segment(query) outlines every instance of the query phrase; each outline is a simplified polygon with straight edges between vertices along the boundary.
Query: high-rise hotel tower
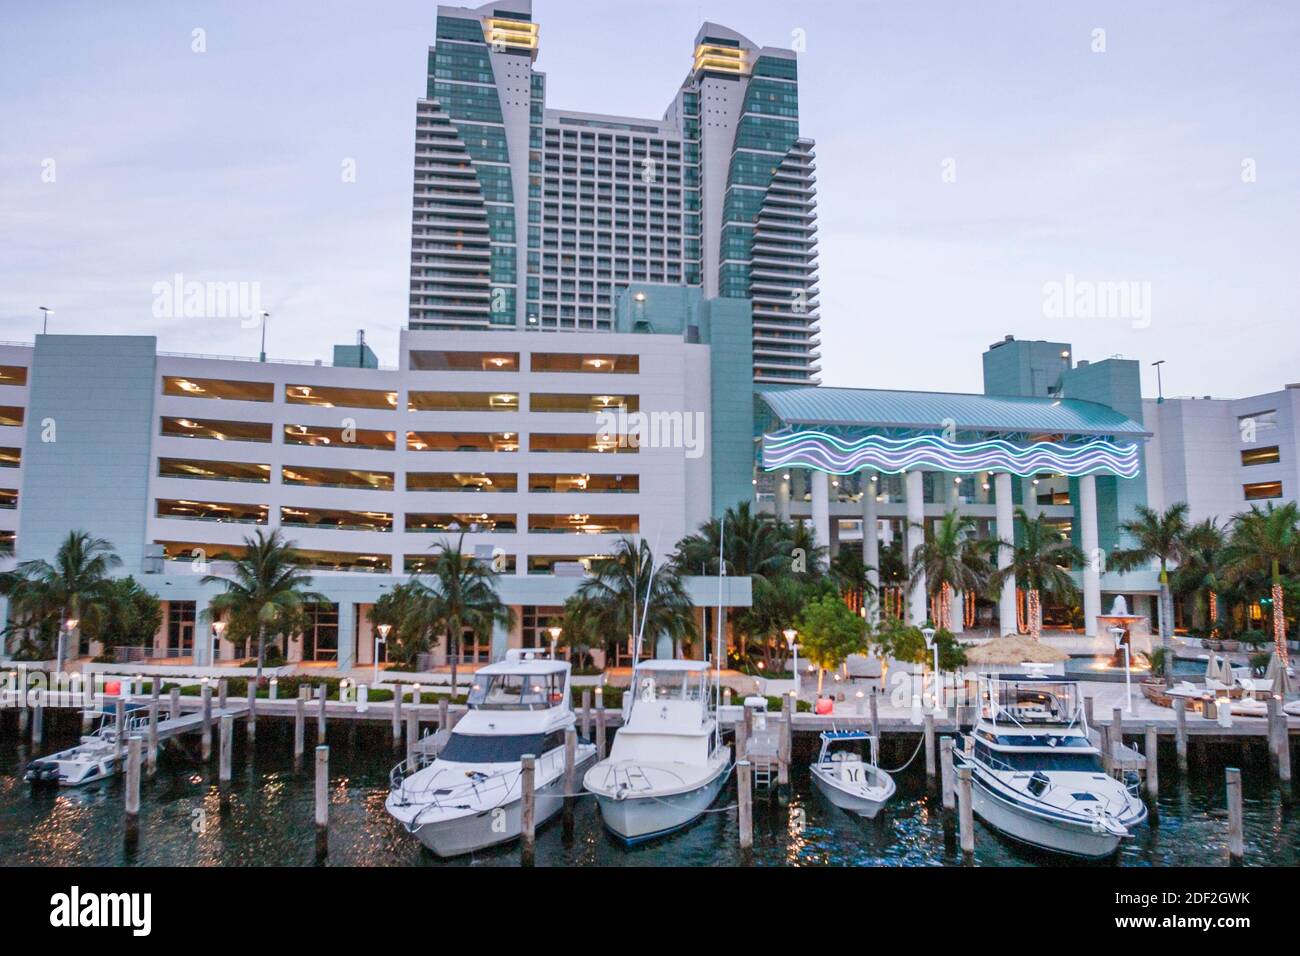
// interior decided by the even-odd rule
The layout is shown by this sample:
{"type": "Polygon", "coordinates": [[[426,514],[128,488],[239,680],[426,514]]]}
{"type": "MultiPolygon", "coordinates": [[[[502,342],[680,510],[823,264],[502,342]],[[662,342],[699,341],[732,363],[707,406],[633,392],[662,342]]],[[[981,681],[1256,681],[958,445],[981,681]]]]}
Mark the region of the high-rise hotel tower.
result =
{"type": "Polygon", "coordinates": [[[755,45],[735,31],[706,22],[697,35],[689,71],[660,120],[550,109],[546,104],[546,74],[535,70],[540,34],[528,0],[500,0],[475,9],[439,6],[435,46],[429,49],[427,95],[418,101],[409,324],[412,330],[494,329],[613,330],[616,296],[632,282],[700,287],[705,296],[751,300],[754,380],[767,383],[815,384],[819,370],[813,142],[799,136],[797,66],[794,51],[755,45]]]}

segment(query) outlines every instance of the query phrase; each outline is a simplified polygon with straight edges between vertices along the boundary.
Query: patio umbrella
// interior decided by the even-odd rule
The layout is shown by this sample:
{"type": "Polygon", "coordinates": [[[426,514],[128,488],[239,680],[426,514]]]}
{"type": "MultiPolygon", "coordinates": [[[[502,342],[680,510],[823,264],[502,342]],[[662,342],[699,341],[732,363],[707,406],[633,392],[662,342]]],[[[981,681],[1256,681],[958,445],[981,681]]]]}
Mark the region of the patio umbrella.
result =
{"type": "Polygon", "coordinates": [[[1032,663],[1056,663],[1068,659],[1068,654],[1048,644],[1033,640],[1026,636],[1007,635],[973,647],[967,646],[966,656],[968,664],[975,665],[1004,667],[1018,665],[1025,662],[1032,663]]]}
{"type": "Polygon", "coordinates": [[[1206,682],[1215,681],[1223,683],[1222,677],[1217,662],[1217,656],[1211,651],[1208,660],[1205,675],[1206,682]]]}
{"type": "Polygon", "coordinates": [[[1270,658],[1264,677],[1273,681],[1272,687],[1273,693],[1279,695],[1284,699],[1292,693],[1291,679],[1286,669],[1282,664],[1275,653],[1270,658]]]}

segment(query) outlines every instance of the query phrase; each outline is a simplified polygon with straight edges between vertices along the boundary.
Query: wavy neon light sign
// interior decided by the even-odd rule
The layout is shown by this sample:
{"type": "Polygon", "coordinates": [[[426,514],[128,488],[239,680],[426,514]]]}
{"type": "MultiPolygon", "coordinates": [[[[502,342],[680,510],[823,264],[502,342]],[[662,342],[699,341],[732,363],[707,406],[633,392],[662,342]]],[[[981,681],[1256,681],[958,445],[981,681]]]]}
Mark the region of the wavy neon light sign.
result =
{"type": "Polygon", "coordinates": [[[763,435],[763,465],[768,471],[786,466],[807,467],[839,475],[850,474],[868,467],[891,474],[921,467],[951,472],[998,471],[1024,476],[1051,471],[1074,477],[1105,472],[1126,478],[1137,477],[1140,469],[1138,446],[1097,439],[1078,444],[1051,442],[1016,444],[999,438],[967,443],[950,442],[937,435],[923,435],[898,440],[875,434],[851,439],[818,430],[806,430],[763,435]]]}

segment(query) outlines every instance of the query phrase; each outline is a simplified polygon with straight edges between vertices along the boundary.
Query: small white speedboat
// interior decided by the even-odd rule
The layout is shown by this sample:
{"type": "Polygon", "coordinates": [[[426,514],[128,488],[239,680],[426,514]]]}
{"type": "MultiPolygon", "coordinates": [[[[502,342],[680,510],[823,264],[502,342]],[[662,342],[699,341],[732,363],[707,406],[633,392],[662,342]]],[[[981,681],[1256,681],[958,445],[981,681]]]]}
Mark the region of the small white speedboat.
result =
{"type": "Polygon", "coordinates": [[[988,825],[1019,842],[1061,854],[1091,859],[1108,858],[1147,818],[1147,810],[1135,789],[1104,773],[1098,749],[1090,742],[1076,683],[1013,676],[980,678],[980,717],[955,757],[972,769],[972,810],[988,825]]]}
{"type": "Polygon", "coordinates": [[[715,716],[709,707],[708,664],[704,661],[649,659],[635,665],[632,686],[624,697],[624,724],[615,737],[609,758],[593,766],[584,777],[584,787],[595,795],[604,825],[629,846],[679,830],[698,819],[712,804],[730,777],[731,750],[719,741],[715,716]]]}
{"type": "MultiPolygon", "coordinates": [[[[518,838],[522,831],[522,756],[534,755],[535,826],[539,827],[563,808],[565,773],[564,733],[576,723],[570,700],[570,664],[512,648],[503,661],[478,670],[468,700],[470,710],[453,729],[435,760],[412,767],[400,763],[392,772],[385,809],[437,856],[448,857],[469,853],[518,838]]],[[[595,745],[579,739],[575,756],[575,776],[595,755],[595,745]]]]}
{"type": "MultiPolygon", "coordinates": [[[[25,771],[23,780],[38,785],[81,786],[111,777],[120,770],[117,747],[118,735],[115,713],[99,712],[100,724],[94,733],[82,736],[76,746],[31,761],[25,771]]],[[[126,735],[145,732],[148,721],[147,710],[141,705],[126,705],[126,735]]]]}
{"type": "Polygon", "coordinates": [[[835,806],[872,820],[882,807],[896,792],[896,785],[892,777],[878,767],[878,740],[867,733],[855,731],[829,731],[821,733],[821,749],[817,760],[809,766],[812,777],[819,789],[835,806]],[[861,741],[869,741],[869,758],[864,760],[859,751],[861,741]]]}
{"type": "Polygon", "coordinates": [[[1282,705],[1282,711],[1289,716],[1293,716],[1300,717],[1300,700],[1293,700],[1282,705]]]}

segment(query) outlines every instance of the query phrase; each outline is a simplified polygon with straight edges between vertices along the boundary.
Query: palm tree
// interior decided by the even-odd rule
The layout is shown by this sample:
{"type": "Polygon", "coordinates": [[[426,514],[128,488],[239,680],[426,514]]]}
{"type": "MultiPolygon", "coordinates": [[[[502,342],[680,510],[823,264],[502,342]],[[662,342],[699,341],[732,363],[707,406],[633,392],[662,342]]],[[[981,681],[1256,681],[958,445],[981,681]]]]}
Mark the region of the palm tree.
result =
{"type": "Polygon", "coordinates": [[[977,524],[974,518],[960,515],[955,509],[944,514],[935,527],[927,523],[917,524],[924,529],[924,541],[914,549],[910,560],[908,589],[913,591],[924,575],[929,594],[938,610],[934,624],[938,629],[951,630],[951,606],[954,592],[979,591],[984,589],[993,570],[988,557],[990,542],[976,539],[977,524]]]}
{"type": "Polygon", "coordinates": [[[1291,572],[1300,567],[1300,509],[1293,501],[1277,507],[1271,501],[1266,510],[1253,505],[1250,511],[1234,516],[1235,526],[1223,558],[1228,568],[1227,578],[1235,583],[1247,578],[1268,576],[1270,580],[1273,616],[1273,633],[1277,658],[1284,665],[1288,662],[1282,569],[1291,572]]]}
{"type": "MultiPolygon", "coordinates": [[[[725,540],[722,547],[728,575],[766,577],[783,573],[789,569],[792,547],[791,526],[763,513],[753,512],[749,502],[741,502],[735,508],[727,508],[725,516],[725,540]]],[[[699,530],[679,541],[672,561],[679,574],[717,575],[722,521],[714,517],[700,526],[699,530]]]]}
{"type": "Polygon", "coordinates": [[[54,615],[58,614],[55,673],[62,671],[65,654],[65,620],[76,619],[95,625],[104,616],[111,570],[123,564],[109,540],[93,537],[86,531],[71,531],[58,548],[53,563],[40,559],[24,560],[0,582],[0,592],[11,598],[16,610],[39,628],[54,615]]]}
{"type": "Polygon", "coordinates": [[[428,585],[418,577],[411,579],[421,599],[416,601],[412,612],[417,627],[444,630],[447,653],[451,663],[452,697],[458,693],[458,661],[460,644],[464,631],[468,628],[476,638],[490,640],[495,626],[512,627],[514,618],[512,610],[502,602],[497,590],[499,574],[494,570],[490,561],[478,560],[463,551],[463,532],[454,545],[445,539],[432,545],[434,558],[430,568],[428,585]]]}
{"type": "MultiPolygon", "coordinates": [[[[1071,599],[1077,595],[1077,589],[1068,569],[1072,565],[1082,565],[1086,560],[1081,550],[1041,515],[1030,517],[1023,508],[1016,508],[1016,518],[1022,526],[1021,542],[990,542],[990,548],[1011,548],[1012,560],[1006,567],[993,570],[988,577],[987,589],[990,594],[998,594],[1007,580],[1014,580],[1028,592],[1029,600],[1030,634],[1037,641],[1041,632],[1041,609],[1040,594],[1052,595],[1061,600],[1071,599]]],[[[1004,633],[1009,622],[1001,622],[1004,633]]]]}
{"type": "Polygon", "coordinates": [[[244,554],[233,561],[232,577],[209,574],[200,579],[203,584],[221,584],[225,590],[212,598],[202,617],[208,620],[228,615],[232,640],[257,637],[256,686],[260,686],[265,657],[265,647],[268,631],[276,636],[290,633],[301,624],[304,603],[325,603],[328,599],[320,593],[310,590],[313,578],[302,568],[293,542],[284,540],[278,528],[265,535],[260,529],[244,540],[244,554]]]}
{"type": "Polygon", "coordinates": [[[649,634],[652,642],[661,634],[672,638],[675,656],[680,642],[696,635],[693,607],[686,593],[685,586],[672,563],[657,563],[647,542],[621,538],[610,556],[592,560],[591,575],[580,584],[575,593],[578,598],[589,605],[591,614],[604,635],[607,649],[613,649],[626,635],[631,637],[634,655],[640,654],[637,639],[640,634],[649,634]]]}
{"type": "Polygon", "coordinates": [[[1162,513],[1141,505],[1135,508],[1136,517],[1119,524],[1119,530],[1134,540],[1134,547],[1116,549],[1110,556],[1110,566],[1122,572],[1136,569],[1146,565],[1153,560],[1158,561],[1160,569],[1159,628],[1162,644],[1166,644],[1173,634],[1173,620],[1169,568],[1170,563],[1179,564],[1185,552],[1185,536],[1189,527],[1188,520],[1189,506],[1181,501],[1170,506],[1162,513]]]}
{"type": "Polygon", "coordinates": [[[1201,618],[1197,625],[1203,624],[1212,633],[1219,624],[1219,595],[1225,584],[1224,550],[1226,542],[1225,533],[1214,518],[1208,518],[1189,527],[1184,536],[1180,563],[1172,578],[1172,585],[1182,593],[1192,593],[1194,603],[1194,619],[1201,618]]]}

